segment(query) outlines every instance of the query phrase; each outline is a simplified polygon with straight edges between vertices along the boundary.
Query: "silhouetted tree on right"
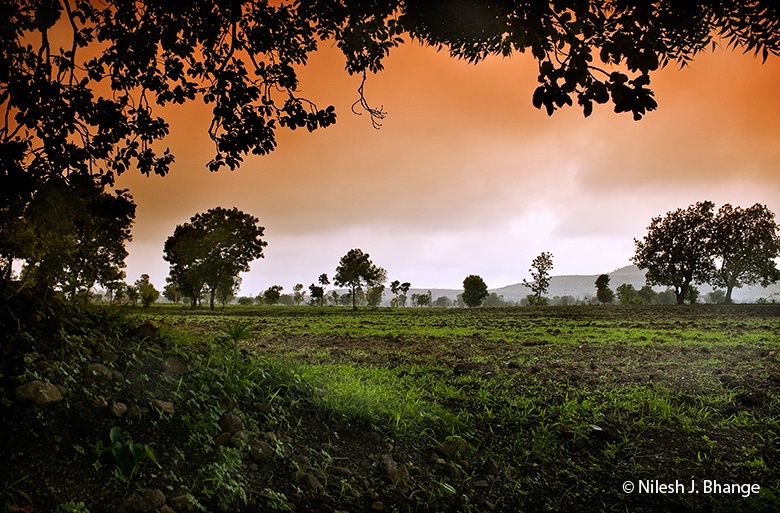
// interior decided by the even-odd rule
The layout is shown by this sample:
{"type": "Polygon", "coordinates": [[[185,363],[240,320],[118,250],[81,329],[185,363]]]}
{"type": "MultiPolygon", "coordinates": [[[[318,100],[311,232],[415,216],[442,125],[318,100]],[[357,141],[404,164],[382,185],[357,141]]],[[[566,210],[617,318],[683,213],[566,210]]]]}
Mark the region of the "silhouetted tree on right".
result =
{"type": "Polygon", "coordinates": [[[710,282],[713,286],[726,288],[724,303],[731,303],[733,289],[746,285],[760,284],[766,286],[780,279],[780,273],[774,260],[780,255],[780,239],[774,213],[764,205],[756,204],[746,209],[725,204],[718,211],[714,223],[712,252],[717,265],[710,282]]]}
{"type": "Polygon", "coordinates": [[[683,304],[688,295],[688,290],[694,282],[707,283],[715,269],[711,256],[714,203],[705,200],[685,209],[680,209],[652,219],[646,236],[640,241],[635,239],[636,252],[632,260],[641,269],[647,269],[646,279],[648,284],[667,286],[674,288],[677,304],[683,304]]]}

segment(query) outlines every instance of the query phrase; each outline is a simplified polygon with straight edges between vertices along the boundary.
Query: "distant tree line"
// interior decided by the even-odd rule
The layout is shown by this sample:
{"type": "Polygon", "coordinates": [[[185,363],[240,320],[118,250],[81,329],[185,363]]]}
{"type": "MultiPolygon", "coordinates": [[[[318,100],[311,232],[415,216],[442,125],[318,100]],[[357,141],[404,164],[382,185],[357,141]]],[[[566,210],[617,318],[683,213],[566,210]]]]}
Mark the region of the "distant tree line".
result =
{"type": "MultiPolygon", "coordinates": [[[[585,303],[662,304],[709,302],[731,302],[733,289],[746,284],[768,285],[780,279],[775,259],[780,255],[780,240],[774,214],[764,205],[757,204],[747,209],[725,205],[715,212],[713,202],[701,202],[653,219],[643,240],[635,240],[636,252],[633,260],[640,269],[647,269],[647,284],[638,290],[631,284],[620,284],[613,292],[608,274],[601,274],[595,282],[595,298],[547,297],[553,265],[553,253],[543,252],[531,261],[531,279],[521,282],[532,292],[517,304],[489,291],[481,276],[470,274],[463,280],[463,292],[453,300],[445,296],[434,299],[431,291],[409,294],[412,283],[395,280],[390,283],[390,307],[475,307],[566,305],[585,303]],[[706,283],[726,290],[714,290],[702,298],[695,283],[706,283]],[[659,293],[652,286],[667,286],[659,293]]],[[[263,256],[263,229],[258,219],[235,209],[216,208],[192,217],[189,222],[177,227],[165,243],[164,257],[170,264],[170,272],[162,295],[170,302],[188,301],[194,307],[206,300],[212,310],[216,302],[225,305],[235,300],[241,281],[239,274],[248,270],[250,262],[263,256]]],[[[332,283],[326,272],[308,287],[310,306],[334,305],[379,307],[383,302],[388,274],[386,270],[374,264],[367,253],[354,247],[341,258],[333,275],[332,284],[347,291],[325,290],[332,283]]],[[[160,296],[145,274],[131,286],[115,278],[106,287],[105,300],[149,306],[160,296]]],[[[243,296],[236,299],[240,305],[252,304],[298,306],[306,301],[305,286],[298,282],[287,295],[282,285],[272,285],[255,297],[243,296]]],[[[46,267],[42,265],[25,270],[30,273],[39,272],[46,267]]],[[[74,287],[65,289],[75,295],[79,289],[74,287]]]]}

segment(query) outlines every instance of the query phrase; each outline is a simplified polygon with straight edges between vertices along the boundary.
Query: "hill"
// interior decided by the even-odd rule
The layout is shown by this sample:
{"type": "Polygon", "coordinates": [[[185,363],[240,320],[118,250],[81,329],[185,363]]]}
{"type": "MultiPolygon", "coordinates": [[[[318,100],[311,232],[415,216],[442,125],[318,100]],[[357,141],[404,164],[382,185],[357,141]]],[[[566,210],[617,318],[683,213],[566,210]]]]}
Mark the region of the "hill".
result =
{"type": "MultiPolygon", "coordinates": [[[[546,296],[551,298],[557,296],[571,296],[579,300],[595,296],[595,282],[599,274],[592,275],[568,275],[552,276],[546,296]]],[[[646,271],[641,270],[634,265],[629,265],[607,273],[610,277],[610,287],[613,291],[622,284],[631,284],[638,290],[645,285],[646,271]]],[[[735,289],[733,296],[735,302],[748,303],[756,302],[762,298],[780,300],[780,284],[776,283],[766,288],[758,286],[735,289]]],[[[521,283],[518,283],[488,290],[502,296],[507,301],[516,302],[521,300],[531,293],[529,288],[521,283]]],[[[434,300],[441,296],[447,296],[454,300],[463,290],[457,289],[430,289],[434,300]]],[[[708,285],[697,285],[702,295],[709,293],[714,289],[708,285]]],[[[429,289],[414,289],[409,292],[410,298],[412,293],[424,293],[429,289]]],[[[666,287],[652,287],[658,291],[663,291],[666,287]]]]}

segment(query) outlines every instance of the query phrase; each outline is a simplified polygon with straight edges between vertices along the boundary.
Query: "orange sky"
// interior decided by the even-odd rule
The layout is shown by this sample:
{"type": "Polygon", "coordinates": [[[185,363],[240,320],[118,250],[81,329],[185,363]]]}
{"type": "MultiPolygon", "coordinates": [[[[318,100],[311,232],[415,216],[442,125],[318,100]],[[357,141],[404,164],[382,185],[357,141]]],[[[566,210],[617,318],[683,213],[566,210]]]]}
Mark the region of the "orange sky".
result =
{"type": "Polygon", "coordinates": [[[388,113],[381,130],[373,130],[368,118],[350,113],[360,78],[347,76],[337,49],[324,48],[301,73],[301,93],[321,106],[336,105],[338,124],[316,132],[279,132],[279,147],[268,157],[249,157],[239,171],[211,173],[204,166],[213,155],[213,144],[207,139],[208,111],[202,107],[168,109],[172,132],[168,142],[177,158],[169,176],[162,178],[125,173],[117,185],[129,188],[139,206],[127,270],[129,282],[146,272],[160,289],[169,269],[161,257],[163,243],[177,225],[214,206],[237,207],[260,218],[269,242],[265,255],[244,278],[242,294],[256,294],[275,283],[290,291],[295,283],[311,284],[321,272],[332,275],[340,257],[355,246],[369,253],[376,264],[388,269],[390,280],[411,281],[414,288],[459,288],[467,274],[480,274],[492,288],[519,282],[529,276],[530,261],[543,250],[554,253],[554,274],[598,274],[629,264],[635,238],[642,238],[651,217],[704,199],[746,207],[760,201],[780,215],[780,60],[772,57],[763,65],[754,57],[726,51],[700,55],[688,69],[667,68],[652,78],[659,109],[637,122],[602,105],[586,120],[576,108],[556,112],[551,118],[530,105],[537,74],[536,64],[522,55],[470,65],[412,43],[392,51],[384,72],[369,78],[365,92],[371,103],[382,104],[388,113]]]}

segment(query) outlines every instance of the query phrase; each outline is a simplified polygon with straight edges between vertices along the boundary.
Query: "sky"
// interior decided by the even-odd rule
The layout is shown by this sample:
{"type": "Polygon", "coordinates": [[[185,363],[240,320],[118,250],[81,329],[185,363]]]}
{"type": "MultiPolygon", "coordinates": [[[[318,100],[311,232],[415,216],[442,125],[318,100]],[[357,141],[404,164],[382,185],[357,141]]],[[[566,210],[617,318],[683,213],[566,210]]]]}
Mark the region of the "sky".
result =
{"type": "Polygon", "coordinates": [[[373,129],[369,118],[351,113],[361,79],[343,71],[343,58],[335,48],[321,48],[300,71],[300,94],[321,106],[336,105],[337,124],[314,132],[279,130],[277,150],[267,156],[249,156],[239,170],[210,173],[205,164],[214,156],[214,145],[208,138],[209,110],[202,106],[170,107],[163,114],[172,126],[167,143],[177,158],[166,178],[126,172],[116,184],[129,189],[138,206],[126,270],[128,283],[146,273],[160,290],[170,269],[162,257],[164,243],[176,226],[213,207],[235,207],[260,219],[268,246],[243,279],[240,295],[255,295],[278,283],[288,294],[296,283],[313,284],[322,272],[332,277],[340,258],[352,248],[360,248],[389,273],[389,280],[410,281],[413,288],[461,288],[465,276],[478,273],[492,289],[530,279],[530,261],[544,250],[553,253],[553,275],[594,275],[630,265],[636,239],[642,239],[652,218],[703,200],[745,207],[761,202],[780,215],[780,61],[772,56],[764,63],[750,55],[724,50],[701,54],[685,69],[672,65],[654,74],[652,85],[659,107],[636,123],[630,114],[615,114],[610,105],[596,106],[588,119],[578,107],[559,110],[551,117],[530,104],[539,68],[530,57],[492,58],[475,66],[410,42],[392,51],[381,74],[370,75],[364,90],[368,101],[388,112],[379,130],[373,129]]]}

